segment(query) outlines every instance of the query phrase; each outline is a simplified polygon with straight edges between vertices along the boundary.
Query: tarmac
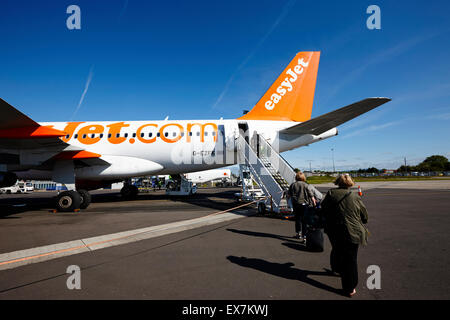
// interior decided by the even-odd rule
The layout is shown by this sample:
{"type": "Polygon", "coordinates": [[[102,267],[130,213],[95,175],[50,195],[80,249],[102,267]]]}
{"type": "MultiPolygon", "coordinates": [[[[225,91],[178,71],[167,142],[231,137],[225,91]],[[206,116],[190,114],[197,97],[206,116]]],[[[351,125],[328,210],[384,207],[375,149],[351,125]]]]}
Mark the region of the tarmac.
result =
{"type": "MultiPolygon", "coordinates": [[[[37,192],[27,195],[0,195],[0,300],[19,299],[133,299],[190,300],[349,300],[340,293],[340,278],[328,273],[330,246],[326,238],[324,252],[309,252],[304,245],[294,238],[294,222],[269,216],[258,216],[254,204],[243,205],[234,199],[235,188],[202,189],[192,198],[169,198],[161,191],[140,194],[136,200],[122,201],[117,190],[93,192],[93,202],[89,208],[76,213],[55,213],[51,212],[53,192],[37,192]],[[80,268],[81,289],[68,290],[68,267],[74,265],[80,268]]],[[[360,248],[358,257],[359,279],[357,294],[351,299],[374,300],[409,299],[450,299],[450,274],[448,245],[450,241],[450,181],[444,180],[426,184],[416,181],[363,186],[363,200],[369,212],[369,245],[360,248]],[[373,266],[379,267],[380,288],[372,288],[371,283],[373,266]]],[[[319,189],[325,193],[330,186],[319,184],[319,189]]]]}

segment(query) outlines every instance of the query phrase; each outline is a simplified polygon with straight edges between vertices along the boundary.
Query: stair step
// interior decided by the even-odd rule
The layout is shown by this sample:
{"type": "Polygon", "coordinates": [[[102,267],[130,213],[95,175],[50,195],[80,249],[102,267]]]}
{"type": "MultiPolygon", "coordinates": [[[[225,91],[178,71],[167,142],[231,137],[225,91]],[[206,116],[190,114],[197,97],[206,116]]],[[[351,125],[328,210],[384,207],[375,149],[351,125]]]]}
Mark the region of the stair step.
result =
{"type": "Polygon", "coordinates": [[[276,192],[278,193],[280,189],[284,191],[289,190],[289,185],[285,179],[272,163],[270,159],[273,159],[272,156],[277,157],[277,156],[282,157],[277,153],[270,155],[272,150],[268,146],[262,145],[264,147],[258,149],[257,147],[242,141],[238,144],[239,148],[239,153],[240,151],[242,155],[245,151],[244,160],[245,162],[254,176],[255,181],[260,185],[266,195],[269,195],[276,190],[268,190],[268,186],[263,184],[263,181],[266,181],[267,177],[261,176],[259,170],[257,173],[256,166],[248,163],[249,158],[252,153],[256,154],[258,158],[258,166],[265,168],[265,171],[271,175],[271,179],[278,185],[276,192]]]}

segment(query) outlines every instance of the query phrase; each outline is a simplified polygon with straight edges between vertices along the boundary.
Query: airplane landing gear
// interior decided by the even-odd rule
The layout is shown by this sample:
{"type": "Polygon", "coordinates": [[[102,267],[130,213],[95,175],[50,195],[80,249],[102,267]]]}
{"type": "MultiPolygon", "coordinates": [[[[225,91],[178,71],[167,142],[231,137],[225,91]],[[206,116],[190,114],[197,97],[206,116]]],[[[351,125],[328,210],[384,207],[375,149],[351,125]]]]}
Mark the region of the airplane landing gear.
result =
{"type": "Polygon", "coordinates": [[[81,199],[80,209],[85,209],[90,205],[91,201],[91,196],[89,192],[83,189],[79,189],[81,190],[78,190],[79,195],[80,193],[81,199]]]}
{"type": "Polygon", "coordinates": [[[56,198],[56,210],[59,212],[72,212],[78,209],[86,209],[90,205],[91,201],[91,196],[88,191],[84,190],[80,190],[76,191],[65,191],[60,193],[56,198]]]}
{"type": "Polygon", "coordinates": [[[57,211],[62,212],[70,212],[80,208],[80,207],[82,201],[81,197],[79,193],[75,191],[64,191],[59,194],[56,198],[56,207],[57,211]]]}

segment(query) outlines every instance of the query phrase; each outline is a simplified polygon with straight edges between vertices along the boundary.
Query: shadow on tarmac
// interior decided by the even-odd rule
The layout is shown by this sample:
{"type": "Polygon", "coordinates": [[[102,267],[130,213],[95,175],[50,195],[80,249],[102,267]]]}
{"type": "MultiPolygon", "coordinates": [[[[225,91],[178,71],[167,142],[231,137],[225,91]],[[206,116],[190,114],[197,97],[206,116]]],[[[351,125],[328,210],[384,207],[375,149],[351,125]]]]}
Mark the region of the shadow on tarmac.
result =
{"type": "MultiPolygon", "coordinates": [[[[199,189],[197,194],[187,197],[173,197],[160,192],[141,193],[134,199],[125,199],[121,197],[120,192],[92,193],[92,203],[102,203],[129,202],[131,204],[135,201],[166,200],[170,202],[181,202],[197,206],[220,210],[225,210],[235,205],[233,201],[225,201],[228,200],[234,200],[235,188],[223,189],[218,189],[211,188],[207,189],[199,189]],[[220,199],[224,199],[223,203],[220,199]]],[[[31,211],[51,210],[55,207],[56,199],[56,193],[35,197],[28,195],[24,195],[20,197],[6,198],[0,199],[0,219],[17,219],[21,216],[12,216],[31,211]]],[[[89,208],[85,210],[90,211],[89,208]]]]}
{"type": "MultiPolygon", "coordinates": [[[[291,262],[282,264],[269,262],[261,259],[253,259],[251,258],[230,256],[226,258],[233,263],[237,264],[244,267],[251,268],[280,277],[293,280],[298,280],[318,288],[332,292],[341,295],[346,296],[341,289],[334,288],[315,280],[309,278],[308,275],[331,276],[335,277],[336,275],[329,270],[326,269],[322,272],[305,270],[292,268],[295,265],[291,262]]],[[[292,249],[305,252],[312,252],[307,249],[305,245],[288,237],[274,234],[244,230],[239,230],[229,228],[225,230],[249,236],[272,238],[284,241],[287,241],[281,244],[292,249]]]]}
{"type": "Polygon", "coordinates": [[[297,268],[293,268],[294,264],[292,262],[284,263],[273,263],[262,259],[241,257],[229,256],[226,258],[231,262],[240,266],[253,269],[290,280],[297,280],[317,288],[331,292],[336,294],[343,295],[342,290],[331,287],[316,280],[309,278],[310,275],[321,276],[332,276],[329,272],[323,271],[324,272],[304,270],[297,268]]]}
{"type": "Polygon", "coordinates": [[[259,232],[244,230],[231,229],[227,229],[225,230],[230,231],[236,233],[250,236],[261,237],[272,238],[284,241],[287,241],[291,243],[298,244],[299,244],[299,242],[290,238],[291,237],[286,236],[282,236],[280,235],[267,233],[259,232]]]}

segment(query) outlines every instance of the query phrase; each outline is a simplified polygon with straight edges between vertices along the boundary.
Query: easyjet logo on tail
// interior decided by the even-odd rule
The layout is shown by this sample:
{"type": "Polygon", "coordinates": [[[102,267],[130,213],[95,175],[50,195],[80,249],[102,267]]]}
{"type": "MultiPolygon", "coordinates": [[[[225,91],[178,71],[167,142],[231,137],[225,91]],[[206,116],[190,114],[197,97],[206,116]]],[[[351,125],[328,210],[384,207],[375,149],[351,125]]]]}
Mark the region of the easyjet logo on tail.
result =
{"type": "Polygon", "coordinates": [[[294,84],[298,78],[298,76],[303,73],[305,68],[308,67],[309,63],[304,61],[303,58],[298,59],[298,64],[293,67],[293,71],[290,67],[286,72],[287,77],[282,81],[280,86],[276,89],[276,93],[274,93],[270,96],[270,100],[265,101],[265,107],[268,111],[274,109],[275,105],[282,100],[284,95],[293,90],[294,84]]]}

